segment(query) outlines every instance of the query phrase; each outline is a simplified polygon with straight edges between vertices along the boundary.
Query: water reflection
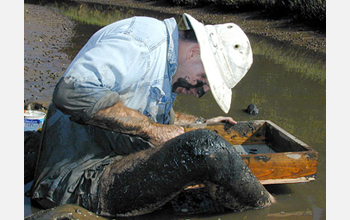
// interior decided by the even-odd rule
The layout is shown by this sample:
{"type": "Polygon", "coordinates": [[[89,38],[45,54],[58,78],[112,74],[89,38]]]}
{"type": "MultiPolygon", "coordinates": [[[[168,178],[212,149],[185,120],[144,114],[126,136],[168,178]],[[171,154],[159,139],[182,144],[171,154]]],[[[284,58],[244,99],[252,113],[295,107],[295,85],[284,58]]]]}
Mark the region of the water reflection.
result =
{"type": "Polygon", "coordinates": [[[279,42],[267,38],[263,38],[256,35],[250,34],[249,37],[252,42],[253,51],[255,55],[261,55],[269,59],[277,64],[282,64],[284,67],[284,69],[300,73],[305,77],[310,78],[314,80],[319,80],[323,82],[326,80],[326,57],[324,54],[301,48],[298,48],[298,46],[291,47],[283,42],[279,42]]]}
{"type": "MultiPolygon", "coordinates": [[[[231,110],[228,114],[238,121],[255,120],[271,120],[315,149],[319,152],[318,177],[316,181],[311,183],[295,184],[267,187],[270,191],[276,195],[278,203],[266,209],[248,211],[241,213],[228,213],[200,216],[177,216],[169,213],[170,209],[165,209],[150,215],[138,217],[134,219],[245,219],[325,219],[325,181],[326,177],[325,144],[326,129],[325,116],[326,92],[325,79],[325,56],[311,52],[306,52],[300,48],[292,47],[282,43],[253,35],[249,35],[254,52],[254,63],[251,69],[243,79],[233,90],[233,98],[231,110]],[[256,104],[260,111],[259,115],[251,116],[242,111],[251,103],[256,104]]],[[[208,118],[223,114],[213,98],[210,92],[200,99],[191,96],[179,95],[175,104],[175,110],[208,118]]],[[[64,49],[72,59],[93,33],[101,27],[83,24],[78,24],[75,29],[75,35],[72,39],[73,47],[64,49]]],[[[152,12],[133,10],[133,14],[124,13],[128,16],[138,15],[155,16],[152,12]]],[[[157,14],[156,18],[163,19],[169,17],[169,15],[157,14]]],[[[181,17],[177,16],[176,20],[181,21],[181,17]]]]}

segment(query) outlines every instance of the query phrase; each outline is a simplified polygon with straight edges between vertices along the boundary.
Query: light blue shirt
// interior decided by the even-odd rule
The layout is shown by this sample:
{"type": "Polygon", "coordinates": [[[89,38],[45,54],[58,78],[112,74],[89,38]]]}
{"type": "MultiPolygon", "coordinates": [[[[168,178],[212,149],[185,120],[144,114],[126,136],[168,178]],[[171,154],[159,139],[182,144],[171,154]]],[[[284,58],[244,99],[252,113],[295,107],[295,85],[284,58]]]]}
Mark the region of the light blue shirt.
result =
{"type": "Polygon", "coordinates": [[[73,60],[54,92],[53,101],[58,108],[65,113],[71,115],[78,120],[86,117],[90,117],[100,109],[111,106],[119,100],[126,106],[142,113],[156,122],[168,124],[169,120],[169,113],[176,96],[171,90],[171,78],[176,71],[178,46],[178,29],[174,18],[159,21],[153,18],[143,17],[135,17],[117,22],[103,28],[94,34],[73,60]]]}
{"type": "Polygon", "coordinates": [[[68,203],[75,203],[83,198],[85,206],[92,210],[96,210],[97,181],[92,180],[99,178],[105,166],[124,155],[152,147],[151,144],[139,137],[115,132],[84,124],[84,120],[90,117],[100,109],[111,106],[120,100],[126,106],[142,113],[158,123],[168,123],[170,119],[169,114],[176,96],[171,90],[171,78],[176,71],[178,48],[178,31],[176,22],[173,18],[162,21],[145,17],[133,17],[109,25],[96,32],[77,55],[56,87],[53,96],[54,105],[50,105],[48,113],[43,128],[43,137],[38,164],[32,189],[32,199],[40,199],[44,198],[58,205],[68,203]],[[85,184],[91,184],[88,192],[78,185],[83,182],[85,184]]]}

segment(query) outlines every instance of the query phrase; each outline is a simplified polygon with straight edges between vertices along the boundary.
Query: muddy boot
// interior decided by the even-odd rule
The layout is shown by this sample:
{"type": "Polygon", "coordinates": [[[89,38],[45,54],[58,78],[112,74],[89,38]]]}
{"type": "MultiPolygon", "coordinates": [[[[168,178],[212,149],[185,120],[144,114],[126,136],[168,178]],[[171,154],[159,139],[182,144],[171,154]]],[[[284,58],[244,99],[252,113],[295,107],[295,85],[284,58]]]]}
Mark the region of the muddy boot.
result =
{"type": "Polygon", "coordinates": [[[119,216],[130,216],[144,214],[154,211],[158,209],[177,195],[186,187],[195,183],[205,183],[212,197],[230,209],[241,211],[247,209],[264,207],[270,204],[270,195],[251,172],[248,167],[237,153],[228,142],[214,132],[209,130],[196,130],[184,134],[167,142],[161,147],[146,150],[132,154],[110,164],[102,176],[99,188],[99,203],[97,213],[103,215],[112,217],[119,216]]]}

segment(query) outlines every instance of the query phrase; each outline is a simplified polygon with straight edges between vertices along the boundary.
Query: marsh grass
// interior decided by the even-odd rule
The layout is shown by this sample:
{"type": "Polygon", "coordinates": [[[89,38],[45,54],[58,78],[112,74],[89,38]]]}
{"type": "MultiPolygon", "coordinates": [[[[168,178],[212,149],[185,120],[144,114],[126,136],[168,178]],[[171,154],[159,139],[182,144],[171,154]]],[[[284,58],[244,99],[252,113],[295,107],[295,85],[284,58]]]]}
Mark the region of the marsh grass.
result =
{"type": "Polygon", "coordinates": [[[326,18],[326,0],[156,0],[161,1],[171,2],[178,5],[190,5],[194,6],[202,4],[209,4],[214,3],[219,6],[222,6],[223,9],[227,11],[233,10],[237,11],[248,10],[263,10],[267,13],[272,16],[284,16],[288,15],[300,21],[314,25],[325,26],[326,18]]]}
{"type": "Polygon", "coordinates": [[[94,5],[93,7],[83,4],[73,6],[71,5],[61,4],[55,6],[60,9],[61,13],[75,20],[85,24],[101,26],[105,26],[123,18],[132,16],[132,11],[123,12],[120,10],[110,7],[107,8],[102,6],[94,5]]]}

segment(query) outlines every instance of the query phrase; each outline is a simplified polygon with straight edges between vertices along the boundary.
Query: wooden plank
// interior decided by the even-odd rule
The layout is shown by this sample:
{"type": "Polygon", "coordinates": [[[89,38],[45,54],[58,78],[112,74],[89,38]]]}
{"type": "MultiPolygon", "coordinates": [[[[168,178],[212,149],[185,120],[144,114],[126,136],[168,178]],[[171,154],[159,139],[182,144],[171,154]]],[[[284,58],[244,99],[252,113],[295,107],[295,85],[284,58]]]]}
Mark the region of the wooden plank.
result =
{"type": "MultiPolygon", "coordinates": [[[[316,179],[316,177],[314,176],[310,176],[308,177],[302,177],[290,179],[275,179],[259,180],[259,182],[263,185],[281,184],[301,183],[307,183],[305,182],[315,181],[316,179]]],[[[196,189],[203,188],[206,186],[203,184],[195,184],[197,185],[192,185],[185,188],[185,190],[192,190],[196,189]]]]}
{"type": "Polygon", "coordinates": [[[305,180],[309,179],[310,181],[315,179],[308,177],[313,177],[317,172],[317,152],[296,152],[288,153],[277,153],[267,154],[245,155],[241,155],[241,157],[259,181],[266,180],[281,180],[278,182],[283,183],[282,179],[297,179],[305,176],[305,180]]]}
{"type": "Polygon", "coordinates": [[[263,185],[281,184],[285,184],[300,183],[304,183],[317,180],[315,176],[311,176],[309,177],[302,177],[294,179],[274,179],[262,180],[259,182],[263,185]]]}

